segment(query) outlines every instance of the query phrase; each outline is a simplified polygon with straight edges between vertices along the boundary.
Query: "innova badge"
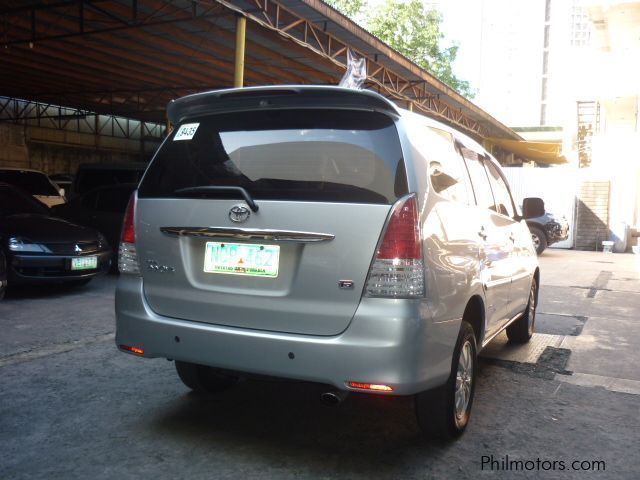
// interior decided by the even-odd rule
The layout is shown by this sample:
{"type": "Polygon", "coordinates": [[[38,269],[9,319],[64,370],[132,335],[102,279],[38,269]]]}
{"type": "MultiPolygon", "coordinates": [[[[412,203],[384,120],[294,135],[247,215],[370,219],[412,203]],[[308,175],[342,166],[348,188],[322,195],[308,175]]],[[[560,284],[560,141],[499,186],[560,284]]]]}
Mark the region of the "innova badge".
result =
{"type": "Polygon", "coordinates": [[[248,208],[242,205],[235,205],[230,209],[229,216],[230,220],[234,222],[239,223],[246,221],[249,217],[251,212],[248,208]]]}

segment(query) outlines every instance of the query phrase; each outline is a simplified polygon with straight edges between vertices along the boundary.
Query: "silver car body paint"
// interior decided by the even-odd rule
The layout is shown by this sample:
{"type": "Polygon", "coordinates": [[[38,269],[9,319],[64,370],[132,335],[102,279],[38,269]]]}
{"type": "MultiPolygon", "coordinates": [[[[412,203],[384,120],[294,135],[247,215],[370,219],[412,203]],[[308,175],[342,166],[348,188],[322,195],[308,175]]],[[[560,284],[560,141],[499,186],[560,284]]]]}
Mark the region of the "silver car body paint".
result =
{"type": "MultiPolygon", "coordinates": [[[[421,144],[429,127],[453,135],[457,143],[484,155],[484,150],[476,141],[441,123],[398,108],[371,92],[360,92],[361,96],[384,102],[397,130],[406,169],[408,191],[417,194],[425,267],[425,296],[417,299],[370,298],[362,294],[375,249],[392,206],[373,204],[255,200],[260,209],[240,225],[229,218],[230,209],[239,204],[238,199],[139,198],[136,215],[136,243],[140,266],[152,261],[174,267],[170,275],[143,268],[140,276],[121,274],[116,291],[117,344],[144,347],[144,357],[163,357],[238,371],[325,383],[346,391],[350,381],[390,385],[396,395],[412,394],[443,384],[451,372],[452,356],[464,311],[473,296],[481,300],[485,312],[479,342],[480,348],[524,311],[537,260],[526,224],[496,212],[447,200],[430,187],[428,164],[421,144]],[[280,269],[277,277],[269,279],[205,273],[202,268],[206,237],[164,233],[161,227],[180,227],[270,229],[334,235],[332,239],[314,242],[265,240],[257,243],[280,245],[280,269]],[[345,278],[354,283],[352,288],[339,288],[345,278]]],[[[299,91],[312,91],[326,97],[323,105],[331,104],[332,94],[345,90],[332,87],[294,87],[299,91]]],[[[186,98],[186,105],[206,102],[206,93],[186,98]]],[[[178,106],[172,106],[176,121],[190,122],[188,114],[181,119],[178,106]]],[[[250,90],[272,92],[278,89],[263,87],[250,90]]],[[[212,103],[219,97],[210,93],[212,103]]]]}

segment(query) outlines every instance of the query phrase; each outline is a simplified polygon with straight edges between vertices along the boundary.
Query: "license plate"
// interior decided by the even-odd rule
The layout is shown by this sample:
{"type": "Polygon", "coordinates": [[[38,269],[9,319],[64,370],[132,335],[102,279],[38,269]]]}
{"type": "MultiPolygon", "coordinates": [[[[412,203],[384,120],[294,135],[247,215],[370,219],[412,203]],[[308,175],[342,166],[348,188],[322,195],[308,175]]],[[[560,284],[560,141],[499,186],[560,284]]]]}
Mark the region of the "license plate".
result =
{"type": "Polygon", "coordinates": [[[280,246],[274,245],[243,244],[220,242],[206,242],[204,265],[204,272],[252,276],[274,278],[278,276],[280,246]]]}
{"type": "Polygon", "coordinates": [[[89,257],[80,257],[71,259],[71,270],[77,270],[96,269],[98,264],[98,260],[96,256],[91,256],[89,257]]]}

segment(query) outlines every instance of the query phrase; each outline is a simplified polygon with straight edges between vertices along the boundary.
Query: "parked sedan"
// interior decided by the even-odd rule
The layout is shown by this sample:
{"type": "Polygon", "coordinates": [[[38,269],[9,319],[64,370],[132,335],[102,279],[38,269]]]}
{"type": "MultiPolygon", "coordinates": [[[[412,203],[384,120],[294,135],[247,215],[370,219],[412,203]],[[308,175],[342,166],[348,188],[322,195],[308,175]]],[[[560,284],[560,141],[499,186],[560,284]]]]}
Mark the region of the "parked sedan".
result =
{"type": "Polygon", "coordinates": [[[110,265],[111,250],[104,236],[95,230],[77,225],[65,220],[51,216],[49,209],[29,195],[9,184],[0,183],[0,244],[6,258],[7,280],[9,284],[27,284],[53,282],[72,282],[78,284],[86,283],[96,276],[107,271],[110,265]]]}
{"type": "Polygon", "coordinates": [[[569,224],[565,217],[557,218],[551,212],[546,212],[542,215],[534,218],[530,218],[526,220],[528,226],[532,236],[532,241],[539,256],[548,246],[561,241],[567,240],[569,235],[569,224]]]}

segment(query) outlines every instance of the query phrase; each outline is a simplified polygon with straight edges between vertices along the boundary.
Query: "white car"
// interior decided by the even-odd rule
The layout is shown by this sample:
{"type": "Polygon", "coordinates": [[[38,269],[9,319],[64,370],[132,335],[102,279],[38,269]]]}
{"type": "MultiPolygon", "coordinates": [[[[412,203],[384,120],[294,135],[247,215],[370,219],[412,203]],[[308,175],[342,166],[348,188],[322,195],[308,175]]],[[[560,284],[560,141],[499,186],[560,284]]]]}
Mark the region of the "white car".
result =
{"type": "Polygon", "coordinates": [[[5,168],[0,169],[0,182],[5,182],[17,187],[36,198],[38,200],[49,207],[65,203],[64,190],[59,188],[50,180],[46,174],[40,171],[31,169],[5,168]]]}

